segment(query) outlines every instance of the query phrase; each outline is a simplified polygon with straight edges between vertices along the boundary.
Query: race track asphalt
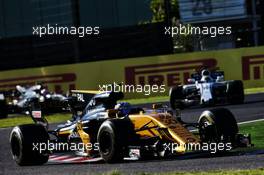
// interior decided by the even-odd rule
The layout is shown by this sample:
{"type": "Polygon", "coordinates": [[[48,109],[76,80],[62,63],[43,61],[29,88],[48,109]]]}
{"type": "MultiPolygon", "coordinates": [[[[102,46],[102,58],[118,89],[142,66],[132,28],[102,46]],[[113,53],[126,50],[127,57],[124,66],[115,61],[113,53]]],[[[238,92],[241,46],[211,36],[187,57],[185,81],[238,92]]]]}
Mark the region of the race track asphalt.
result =
{"type": "MultiPolygon", "coordinates": [[[[115,170],[129,174],[144,172],[154,173],[155,172],[187,171],[221,170],[224,169],[247,169],[264,168],[264,152],[263,150],[258,153],[228,153],[230,154],[215,157],[205,154],[188,154],[171,159],[163,160],[136,161],[132,161],[116,164],[95,163],[75,164],[53,164],[55,165],[47,164],[42,166],[20,167],[15,164],[11,157],[9,145],[8,141],[11,128],[7,128],[5,129],[0,129],[0,175],[19,175],[23,174],[36,175],[45,175],[43,174],[52,175],[65,175],[70,174],[79,175],[84,174],[84,175],[101,173],[115,171],[115,170]]],[[[232,105],[218,106],[228,108],[235,115],[238,122],[248,121],[258,119],[264,119],[264,94],[246,95],[246,100],[244,104],[240,105],[232,105]]],[[[189,122],[194,122],[198,120],[199,116],[206,108],[192,107],[194,108],[187,109],[182,112],[182,119],[189,122]]],[[[142,106],[150,106],[149,104],[142,106]]],[[[259,132],[263,132],[264,137],[264,130],[259,132]]]]}

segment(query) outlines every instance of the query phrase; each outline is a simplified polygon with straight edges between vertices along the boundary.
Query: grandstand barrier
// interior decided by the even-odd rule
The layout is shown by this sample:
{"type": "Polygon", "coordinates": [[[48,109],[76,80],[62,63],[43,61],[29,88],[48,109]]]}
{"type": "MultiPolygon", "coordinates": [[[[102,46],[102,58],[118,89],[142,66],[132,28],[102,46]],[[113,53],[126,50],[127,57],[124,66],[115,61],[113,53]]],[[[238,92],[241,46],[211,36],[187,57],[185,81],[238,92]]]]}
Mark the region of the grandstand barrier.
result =
{"type": "MultiPolygon", "coordinates": [[[[83,63],[63,65],[34,68],[23,69],[7,71],[2,71],[0,74],[0,90],[14,89],[17,84],[24,85],[31,85],[37,82],[41,82],[47,85],[50,90],[58,92],[66,92],[70,89],[84,89],[97,90],[100,85],[112,84],[112,82],[136,85],[140,84],[143,85],[164,84],[167,89],[165,93],[159,94],[150,94],[153,95],[168,95],[168,88],[176,85],[186,83],[187,79],[191,73],[202,67],[208,67],[212,69],[224,70],[226,80],[243,80],[245,88],[264,87],[264,47],[255,47],[253,48],[243,48],[217,51],[199,52],[167,55],[148,57],[143,57],[114,60],[103,61],[83,63]]],[[[127,94],[129,98],[147,97],[142,93],[127,94]]]]}

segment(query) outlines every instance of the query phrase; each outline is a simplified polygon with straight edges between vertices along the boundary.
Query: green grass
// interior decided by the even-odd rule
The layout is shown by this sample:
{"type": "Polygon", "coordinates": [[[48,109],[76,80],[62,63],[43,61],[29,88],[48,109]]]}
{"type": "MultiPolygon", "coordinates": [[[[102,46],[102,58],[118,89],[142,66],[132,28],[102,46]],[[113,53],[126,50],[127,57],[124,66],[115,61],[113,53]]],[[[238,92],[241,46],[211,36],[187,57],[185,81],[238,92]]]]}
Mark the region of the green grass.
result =
{"type": "Polygon", "coordinates": [[[241,133],[247,133],[251,134],[252,143],[254,144],[254,149],[264,149],[264,121],[259,121],[261,122],[257,122],[245,124],[240,125],[239,128],[241,133]]]}
{"type": "MultiPolygon", "coordinates": [[[[11,117],[3,119],[0,119],[0,128],[12,127],[15,126],[23,124],[28,124],[33,123],[33,121],[30,116],[22,115],[24,116],[11,117]]],[[[54,114],[46,117],[49,123],[55,123],[64,122],[71,118],[71,115],[69,114],[54,114]]]]}
{"type": "MultiPolygon", "coordinates": [[[[262,167],[261,169],[245,170],[225,170],[202,172],[179,172],[161,173],[137,173],[137,175],[242,175],[240,174],[247,175],[264,175],[264,170],[262,167]]],[[[102,175],[122,175],[124,174],[117,171],[113,171],[111,172],[105,173],[102,175]]]]}

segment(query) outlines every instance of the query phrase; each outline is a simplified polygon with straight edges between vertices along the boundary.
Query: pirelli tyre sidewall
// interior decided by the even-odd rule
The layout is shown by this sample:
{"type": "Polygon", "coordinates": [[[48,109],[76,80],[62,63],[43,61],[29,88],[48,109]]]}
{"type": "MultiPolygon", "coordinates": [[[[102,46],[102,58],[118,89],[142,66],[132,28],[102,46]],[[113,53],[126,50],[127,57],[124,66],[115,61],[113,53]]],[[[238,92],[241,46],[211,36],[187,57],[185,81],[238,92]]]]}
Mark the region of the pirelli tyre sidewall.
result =
{"type": "Polygon", "coordinates": [[[176,86],[172,88],[171,87],[169,95],[170,97],[170,104],[172,109],[178,109],[176,108],[183,109],[184,107],[184,105],[182,101],[184,97],[183,92],[183,87],[181,86],[176,86]]]}
{"type": "Polygon", "coordinates": [[[209,111],[204,111],[201,115],[198,121],[199,127],[199,132],[201,139],[202,142],[213,142],[220,143],[218,142],[226,143],[230,143],[235,144],[236,136],[238,132],[238,126],[236,120],[234,116],[228,109],[224,108],[216,108],[218,109],[207,110],[209,111]],[[209,124],[209,126],[205,125],[209,124]]]}
{"type": "Polygon", "coordinates": [[[228,81],[226,85],[227,87],[227,92],[226,90],[227,96],[227,101],[232,104],[242,104],[244,101],[244,89],[243,82],[240,80],[235,80],[231,81],[228,81]]]}
{"type": "Polygon", "coordinates": [[[131,144],[131,138],[133,138],[134,132],[133,126],[130,120],[128,119],[110,119],[108,120],[107,120],[100,126],[97,137],[97,140],[99,144],[99,151],[102,158],[108,163],[112,163],[119,162],[123,160],[124,156],[128,154],[128,146],[130,142],[131,144]]]}
{"type": "Polygon", "coordinates": [[[21,166],[34,165],[40,165],[45,163],[48,161],[49,157],[47,150],[41,153],[39,152],[41,151],[36,148],[33,146],[42,143],[47,143],[49,139],[49,136],[46,130],[42,125],[32,124],[28,124],[26,125],[22,125],[14,127],[10,134],[10,139],[11,153],[13,158],[17,164],[21,166]]]}

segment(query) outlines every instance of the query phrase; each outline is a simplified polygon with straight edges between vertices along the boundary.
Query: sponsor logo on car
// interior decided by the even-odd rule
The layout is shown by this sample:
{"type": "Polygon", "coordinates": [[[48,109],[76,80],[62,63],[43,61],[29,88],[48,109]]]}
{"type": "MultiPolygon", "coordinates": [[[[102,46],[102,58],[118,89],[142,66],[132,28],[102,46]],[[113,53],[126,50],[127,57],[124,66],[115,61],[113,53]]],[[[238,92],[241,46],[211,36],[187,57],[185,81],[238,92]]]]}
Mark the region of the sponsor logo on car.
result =
{"type": "Polygon", "coordinates": [[[33,118],[40,119],[42,115],[41,116],[41,111],[32,111],[32,114],[33,118]]]}

